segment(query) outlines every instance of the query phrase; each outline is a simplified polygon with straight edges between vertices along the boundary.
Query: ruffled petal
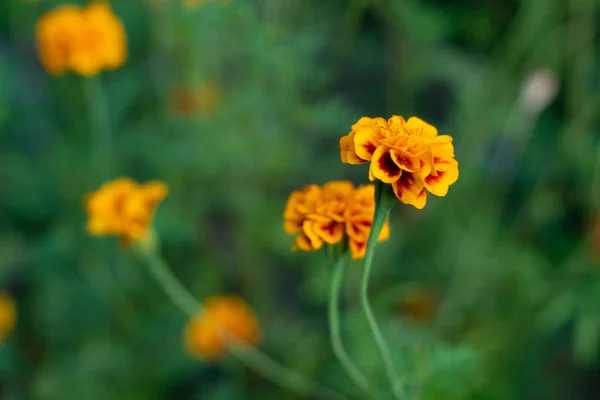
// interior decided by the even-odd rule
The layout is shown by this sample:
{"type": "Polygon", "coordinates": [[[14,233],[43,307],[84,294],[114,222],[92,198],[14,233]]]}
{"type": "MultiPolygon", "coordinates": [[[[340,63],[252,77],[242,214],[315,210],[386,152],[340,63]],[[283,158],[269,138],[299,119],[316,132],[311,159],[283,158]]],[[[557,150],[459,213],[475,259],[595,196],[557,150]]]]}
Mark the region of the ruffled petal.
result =
{"type": "Polygon", "coordinates": [[[420,193],[424,186],[423,180],[416,174],[406,173],[399,177],[401,178],[392,184],[394,192],[399,200],[406,204],[411,204],[420,193]]]}
{"type": "Polygon", "coordinates": [[[396,164],[392,158],[389,149],[384,146],[380,146],[375,152],[371,161],[372,173],[374,177],[385,183],[392,183],[397,181],[402,174],[402,170],[396,164]]]}

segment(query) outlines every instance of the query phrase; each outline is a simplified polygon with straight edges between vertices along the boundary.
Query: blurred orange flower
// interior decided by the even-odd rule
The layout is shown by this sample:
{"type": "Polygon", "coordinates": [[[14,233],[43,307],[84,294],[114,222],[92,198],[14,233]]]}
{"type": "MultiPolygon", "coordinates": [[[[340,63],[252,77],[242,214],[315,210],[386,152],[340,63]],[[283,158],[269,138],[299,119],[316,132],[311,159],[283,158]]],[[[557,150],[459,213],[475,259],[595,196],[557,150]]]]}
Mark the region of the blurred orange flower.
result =
{"type": "Polygon", "coordinates": [[[421,325],[430,322],[433,318],[437,310],[438,304],[438,298],[434,293],[425,291],[416,291],[411,293],[410,293],[403,298],[400,308],[402,313],[405,314],[414,325],[421,325]]]}
{"type": "Polygon", "coordinates": [[[340,155],[343,163],[358,164],[370,162],[369,177],[371,181],[378,179],[383,182],[391,184],[398,199],[421,210],[426,204],[428,192],[437,196],[445,196],[449,188],[459,177],[458,164],[454,157],[454,149],[451,136],[438,134],[437,129],[418,118],[412,117],[405,121],[401,116],[393,116],[389,119],[362,117],[352,128],[350,133],[340,139],[340,155]]]}
{"type": "Polygon", "coordinates": [[[220,103],[220,91],[218,86],[213,83],[205,83],[197,87],[179,87],[174,89],[169,96],[169,109],[175,114],[185,117],[190,117],[197,115],[209,116],[214,114],[220,103]]]}
{"type": "MultiPolygon", "coordinates": [[[[324,244],[333,245],[346,240],[350,248],[353,259],[359,259],[364,257],[366,250],[366,244],[370,232],[375,209],[374,190],[374,185],[360,186],[356,188],[350,181],[333,181],[325,184],[322,188],[316,185],[310,185],[290,195],[284,213],[284,229],[289,234],[297,234],[292,250],[314,251],[320,249],[324,244]]],[[[389,239],[389,224],[387,220],[377,240],[382,241],[389,239]]]]}
{"type": "Polygon", "coordinates": [[[109,4],[103,1],[94,1],[84,8],[73,5],[65,5],[59,6],[40,17],[36,26],[36,37],[38,53],[41,64],[51,75],[61,75],[70,71],[86,77],[94,76],[104,70],[110,70],[117,69],[125,63],[127,56],[126,35],[122,22],[113,12],[109,4]]]}
{"type": "MultiPolygon", "coordinates": [[[[189,10],[194,10],[207,3],[210,0],[182,0],[183,6],[189,10]]],[[[221,5],[225,5],[229,4],[232,0],[221,0],[219,1],[221,5]]]]}
{"type": "Polygon", "coordinates": [[[0,343],[12,332],[16,324],[17,316],[17,311],[15,303],[11,296],[9,294],[2,292],[0,295],[0,343]]]}
{"type": "Polygon", "coordinates": [[[87,196],[86,201],[86,207],[89,219],[88,220],[87,229],[90,234],[96,236],[115,235],[120,236],[124,244],[128,246],[138,240],[145,238],[150,230],[156,208],[168,193],[168,186],[161,182],[155,181],[144,184],[139,184],[128,178],[119,178],[101,186],[97,191],[87,196]]]}
{"type": "Polygon", "coordinates": [[[239,342],[252,346],[258,345],[261,336],[259,324],[252,310],[244,300],[237,296],[231,295],[209,297],[204,303],[202,311],[189,321],[185,329],[185,345],[190,355],[207,360],[215,360],[224,356],[228,342],[239,342]]]}

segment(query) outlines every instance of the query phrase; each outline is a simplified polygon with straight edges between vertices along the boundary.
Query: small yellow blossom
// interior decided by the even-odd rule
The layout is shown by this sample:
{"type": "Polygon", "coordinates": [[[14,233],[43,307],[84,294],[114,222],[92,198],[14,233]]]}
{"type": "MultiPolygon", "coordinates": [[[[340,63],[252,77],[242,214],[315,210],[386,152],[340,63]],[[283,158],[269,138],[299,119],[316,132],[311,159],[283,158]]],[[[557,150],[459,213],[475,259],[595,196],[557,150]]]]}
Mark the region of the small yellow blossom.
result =
{"type": "MultiPolygon", "coordinates": [[[[298,191],[293,192],[290,196],[284,212],[284,229],[289,234],[297,234],[292,250],[314,251],[320,249],[324,244],[333,245],[346,240],[350,248],[353,260],[365,257],[366,245],[370,232],[375,210],[374,191],[374,185],[366,185],[355,188],[350,181],[333,181],[325,184],[322,188],[316,185],[310,185],[298,191]]],[[[389,239],[389,225],[387,220],[377,240],[382,241],[389,239]]]]}
{"type": "Polygon", "coordinates": [[[123,242],[127,246],[138,240],[143,239],[150,232],[154,214],[157,207],[166,196],[168,192],[168,188],[166,184],[156,181],[140,184],[128,178],[119,178],[101,186],[97,191],[87,196],[86,201],[86,207],[89,219],[87,229],[90,234],[96,236],[115,235],[120,236],[123,242]]]}
{"type": "Polygon", "coordinates": [[[244,300],[237,296],[231,295],[209,297],[204,303],[202,311],[189,321],[185,329],[185,345],[190,355],[207,360],[215,360],[224,356],[228,342],[239,342],[246,345],[255,346],[259,343],[261,336],[259,324],[252,310],[244,300]]]}
{"type": "Polygon", "coordinates": [[[401,116],[393,116],[389,119],[362,117],[352,128],[350,133],[340,139],[340,154],[342,163],[355,164],[370,163],[369,177],[371,181],[378,179],[383,182],[391,184],[398,199],[421,210],[426,204],[428,192],[437,196],[445,196],[449,188],[459,177],[458,164],[454,157],[454,149],[451,136],[438,134],[437,129],[418,118],[412,117],[405,121],[401,116]]]}
{"type": "Polygon", "coordinates": [[[124,64],[127,58],[126,35],[122,22],[113,12],[109,4],[103,1],[94,1],[84,8],[73,5],[65,5],[59,6],[45,14],[38,20],[36,28],[36,37],[38,53],[42,65],[51,75],[61,75],[70,71],[86,77],[94,76],[104,70],[115,70],[124,64]]]}
{"type": "Polygon", "coordinates": [[[208,82],[196,87],[178,87],[173,90],[169,97],[169,109],[175,114],[185,117],[191,117],[195,115],[210,116],[214,114],[219,106],[221,100],[219,87],[214,83],[208,82]]]}
{"type": "Polygon", "coordinates": [[[11,333],[14,328],[16,324],[17,316],[17,311],[15,303],[11,296],[4,292],[0,293],[0,343],[11,333]]]}

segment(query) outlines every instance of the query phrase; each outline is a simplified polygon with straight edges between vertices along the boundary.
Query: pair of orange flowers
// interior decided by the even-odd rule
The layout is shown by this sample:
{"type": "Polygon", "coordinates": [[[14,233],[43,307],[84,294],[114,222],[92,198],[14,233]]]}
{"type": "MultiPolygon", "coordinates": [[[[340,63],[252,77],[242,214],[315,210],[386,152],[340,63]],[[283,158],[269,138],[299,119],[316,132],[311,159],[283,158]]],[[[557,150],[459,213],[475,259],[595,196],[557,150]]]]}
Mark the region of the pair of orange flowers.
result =
{"type": "MultiPolygon", "coordinates": [[[[167,195],[169,189],[165,183],[157,181],[141,184],[129,178],[118,178],[101,186],[98,190],[88,195],[85,200],[88,217],[87,231],[93,236],[102,236],[112,235],[120,237],[124,246],[128,247],[147,238],[151,233],[156,208],[167,195]]],[[[252,310],[240,297],[228,295],[212,297],[204,301],[202,311],[188,322],[185,331],[185,343],[189,354],[208,360],[218,359],[225,354],[227,343],[221,331],[225,331],[235,336],[236,340],[249,345],[256,345],[260,338],[260,327],[252,310]]]]}
{"type": "MultiPolygon", "coordinates": [[[[340,154],[342,163],[355,164],[370,163],[369,176],[370,181],[378,180],[391,186],[397,198],[402,202],[421,209],[426,205],[427,193],[445,197],[449,188],[458,178],[458,164],[454,157],[454,149],[451,136],[439,135],[437,129],[418,118],[412,117],[405,121],[401,116],[393,116],[389,119],[362,117],[352,128],[350,133],[340,139],[340,154]]],[[[329,182],[321,188],[312,184],[290,195],[284,214],[284,228],[288,234],[297,234],[293,249],[308,251],[318,250],[325,243],[329,245],[348,242],[353,259],[363,258],[375,210],[374,185],[361,186],[355,189],[350,182],[329,182]]],[[[389,238],[389,227],[387,221],[379,236],[379,241],[389,238]]]]}

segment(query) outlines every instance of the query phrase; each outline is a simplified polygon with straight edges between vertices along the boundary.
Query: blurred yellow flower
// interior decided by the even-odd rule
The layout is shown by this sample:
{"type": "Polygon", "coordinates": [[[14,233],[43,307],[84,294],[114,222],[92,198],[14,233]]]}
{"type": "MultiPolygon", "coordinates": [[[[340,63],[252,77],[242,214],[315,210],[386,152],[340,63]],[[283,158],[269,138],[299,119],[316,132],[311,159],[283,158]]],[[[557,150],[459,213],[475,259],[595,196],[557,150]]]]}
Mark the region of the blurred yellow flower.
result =
{"type": "Polygon", "coordinates": [[[14,328],[16,324],[17,316],[17,310],[14,301],[11,296],[6,293],[2,292],[0,295],[0,343],[11,333],[14,328]]]}
{"type": "Polygon", "coordinates": [[[156,181],[149,182],[145,184],[139,184],[128,178],[119,178],[101,186],[97,191],[88,195],[86,199],[86,207],[89,219],[88,220],[87,229],[90,234],[96,236],[115,235],[120,236],[124,244],[128,246],[138,240],[145,238],[150,231],[155,211],[157,207],[166,196],[168,192],[168,188],[166,184],[156,181]]]}
{"type": "Polygon", "coordinates": [[[175,114],[185,117],[191,117],[195,115],[210,116],[214,114],[220,104],[220,91],[219,86],[214,83],[207,82],[197,87],[176,87],[171,93],[168,101],[170,110],[175,114]]]}
{"type": "Polygon", "coordinates": [[[232,343],[239,342],[253,347],[259,343],[261,336],[259,324],[252,310],[244,300],[237,296],[231,295],[209,297],[204,303],[202,311],[189,321],[185,329],[185,345],[190,355],[207,360],[215,360],[224,356],[228,342],[232,343]]]}
{"type": "Polygon", "coordinates": [[[370,162],[369,177],[371,181],[378,179],[383,182],[391,184],[398,199],[406,204],[410,204],[419,209],[425,207],[428,192],[437,196],[445,196],[449,188],[459,177],[458,164],[454,157],[454,149],[451,136],[438,134],[437,129],[418,118],[412,117],[405,121],[401,116],[393,116],[389,119],[362,117],[352,128],[350,133],[340,139],[340,155],[343,163],[358,164],[370,162]]]}
{"type": "Polygon", "coordinates": [[[40,17],[36,27],[36,37],[38,53],[42,65],[51,75],[61,75],[70,71],[86,77],[94,76],[104,70],[110,70],[117,69],[125,63],[127,56],[126,35],[122,22],[113,12],[109,4],[103,1],[94,1],[84,8],[73,5],[65,5],[59,6],[40,17]]]}
{"type": "MultiPolygon", "coordinates": [[[[353,259],[359,259],[364,257],[366,250],[366,244],[370,232],[375,209],[374,190],[374,185],[360,186],[356,188],[350,181],[333,181],[325,184],[322,188],[316,185],[310,185],[290,195],[283,215],[284,219],[284,229],[289,234],[297,234],[292,250],[314,251],[320,249],[324,244],[333,245],[346,240],[350,248],[353,259]]],[[[382,241],[389,239],[389,224],[387,220],[377,240],[382,241]]]]}

